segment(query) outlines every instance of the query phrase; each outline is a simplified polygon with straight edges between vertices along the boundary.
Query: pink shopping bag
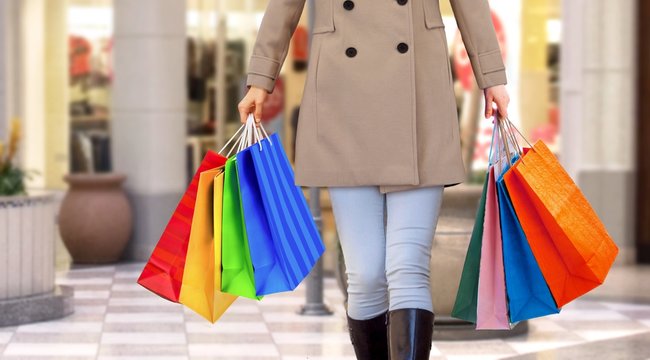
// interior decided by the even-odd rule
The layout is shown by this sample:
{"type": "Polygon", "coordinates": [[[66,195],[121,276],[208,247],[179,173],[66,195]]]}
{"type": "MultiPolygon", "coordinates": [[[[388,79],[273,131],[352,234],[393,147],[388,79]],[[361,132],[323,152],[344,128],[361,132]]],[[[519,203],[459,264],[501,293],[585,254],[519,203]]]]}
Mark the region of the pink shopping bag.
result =
{"type": "Polygon", "coordinates": [[[507,306],[502,246],[502,238],[500,229],[499,206],[496,192],[495,173],[495,166],[490,166],[488,176],[483,236],[482,240],[480,264],[478,288],[477,315],[476,329],[510,329],[507,306]]]}

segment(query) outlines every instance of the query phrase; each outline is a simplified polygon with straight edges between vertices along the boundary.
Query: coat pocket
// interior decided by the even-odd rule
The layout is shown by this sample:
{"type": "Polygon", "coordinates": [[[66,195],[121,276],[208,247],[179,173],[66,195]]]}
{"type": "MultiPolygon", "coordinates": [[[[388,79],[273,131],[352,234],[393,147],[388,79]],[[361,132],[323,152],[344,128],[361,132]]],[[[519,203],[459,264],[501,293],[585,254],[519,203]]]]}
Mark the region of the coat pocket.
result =
{"type": "Polygon", "coordinates": [[[333,12],[333,0],[315,0],[314,3],[315,8],[314,11],[314,22],[313,27],[312,34],[326,33],[335,31],[334,19],[333,12]]]}
{"type": "Polygon", "coordinates": [[[439,0],[421,0],[423,5],[424,18],[425,22],[425,27],[428,29],[440,28],[444,28],[444,25],[440,11],[439,0]]]}

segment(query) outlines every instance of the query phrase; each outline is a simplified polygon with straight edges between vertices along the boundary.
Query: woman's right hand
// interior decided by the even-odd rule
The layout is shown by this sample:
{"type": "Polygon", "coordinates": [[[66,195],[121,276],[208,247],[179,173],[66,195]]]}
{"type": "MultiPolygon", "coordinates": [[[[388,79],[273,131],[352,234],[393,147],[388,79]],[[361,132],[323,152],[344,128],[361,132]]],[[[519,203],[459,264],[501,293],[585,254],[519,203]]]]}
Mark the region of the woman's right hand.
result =
{"type": "Polygon", "coordinates": [[[262,108],[268,94],[268,93],[265,89],[252,85],[248,90],[246,94],[243,98],[238,105],[238,109],[240,114],[240,120],[242,124],[246,123],[248,116],[252,111],[255,119],[256,126],[259,126],[262,116],[262,108]]]}

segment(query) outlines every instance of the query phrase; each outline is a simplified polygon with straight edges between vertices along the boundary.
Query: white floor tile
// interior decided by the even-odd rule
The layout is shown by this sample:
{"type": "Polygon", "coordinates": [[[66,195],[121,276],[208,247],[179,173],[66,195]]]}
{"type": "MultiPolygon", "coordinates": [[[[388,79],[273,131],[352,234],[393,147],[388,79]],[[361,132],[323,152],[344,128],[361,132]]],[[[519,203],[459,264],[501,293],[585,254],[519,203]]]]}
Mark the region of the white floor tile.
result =
{"type": "Polygon", "coordinates": [[[98,344],[86,343],[9,343],[5,349],[2,357],[17,356],[49,356],[53,357],[68,356],[95,356],[98,349],[98,344]]]}
{"type": "Polygon", "coordinates": [[[56,277],[63,277],[71,273],[76,274],[85,274],[90,273],[94,274],[99,272],[108,274],[112,274],[116,272],[116,268],[115,265],[108,265],[104,266],[90,266],[83,268],[76,268],[72,269],[60,270],[56,271],[56,277]]]}
{"type": "Polygon", "coordinates": [[[75,288],[74,294],[74,298],[77,299],[106,299],[110,297],[110,291],[106,290],[76,290],[75,288]]]}
{"type": "Polygon", "coordinates": [[[150,306],[171,306],[180,308],[183,307],[181,304],[176,303],[160,298],[149,297],[143,298],[137,297],[133,298],[119,297],[110,297],[108,304],[112,306],[141,306],[145,307],[150,306]]]}
{"type": "Polygon", "coordinates": [[[650,310],[650,305],[646,304],[621,303],[619,302],[610,302],[604,301],[606,302],[601,302],[599,303],[603,305],[610,309],[618,311],[633,310],[650,310]]]}
{"type": "Polygon", "coordinates": [[[260,300],[260,306],[275,306],[279,305],[296,306],[305,305],[305,299],[300,297],[278,296],[274,297],[272,296],[268,296],[260,300]]]}
{"type": "Polygon", "coordinates": [[[638,322],[650,328],[650,319],[645,319],[643,320],[638,320],[638,322]]]}
{"type": "Polygon", "coordinates": [[[479,355],[450,355],[446,356],[446,360],[495,360],[507,358],[514,356],[511,354],[483,354],[479,355]]]}
{"type": "Polygon", "coordinates": [[[337,316],[305,316],[290,312],[264,312],[263,315],[264,319],[268,322],[284,322],[293,323],[297,322],[310,323],[341,323],[345,321],[337,316]]]}
{"type": "Polygon", "coordinates": [[[42,322],[22,325],[18,326],[16,332],[27,333],[96,333],[101,332],[103,324],[102,322],[81,322],[59,321],[50,321],[46,322],[42,322]]]}
{"type": "Polygon", "coordinates": [[[108,323],[181,323],[184,321],[183,314],[179,313],[156,313],[153,312],[149,313],[107,313],[105,320],[108,323]]]}
{"type": "Polygon", "coordinates": [[[440,350],[436,347],[435,342],[432,345],[430,353],[430,356],[441,356],[442,354],[440,350]]]}
{"type": "Polygon", "coordinates": [[[111,284],[113,280],[112,277],[103,277],[81,278],[68,278],[63,277],[55,279],[57,284],[68,285],[107,285],[111,284]]]}
{"type": "Polygon", "coordinates": [[[575,341],[559,342],[548,342],[544,341],[534,342],[527,342],[508,342],[508,344],[520,354],[535,352],[552,349],[569,346],[580,343],[575,341]]]}
{"type": "MultiPolygon", "coordinates": [[[[356,356],[310,356],[306,359],[311,360],[356,360],[356,356]]],[[[285,360],[304,360],[307,358],[304,356],[284,356],[280,359],[285,360]]]]}
{"type": "Polygon", "coordinates": [[[157,355],[153,356],[101,356],[97,357],[97,360],[186,360],[190,359],[186,356],[164,356],[157,355]]]}
{"type": "Polygon", "coordinates": [[[147,292],[150,290],[148,290],[142,286],[136,283],[131,284],[123,283],[113,283],[111,289],[111,290],[116,291],[124,291],[143,292],[147,292]]]}
{"type": "Polygon", "coordinates": [[[103,332],[100,342],[104,344],[187,344],[185,333],[165,332],[103,332]]]}
{"type": "MultiPolygon", "coordinates": [[[[235,301],[226,311],[226,313],[231,314],[257,314],[261,312],[260,307],[254,304],[250,305],[242,304],[237,304],[235,301]]],[[[183,307],[183,311],[186,313],[191,314],[195,313],[193,310],[187,307],[183,307]]]]}
{"type": "Polygon", "coordinates": [[[567,329],[558,324],[558,323],[545,318],[537,318],[529,321],[529,326],[532,331],[541,331],[548,332],[552,331],[554,332],[567,331],[567,329]]]}
{"type": "Polygon", "coordinates": [[[225,356],[258,358],[262,356],[280,356],[277,347],[273,344],[257,344],[243,343],[239,344],[233,343],[231,344],[190,344],[188,345],[190,357],[197,356],[216,356],[225,357],[225,356]]]}
{"type": "Polygon", "coordinates": [[[276,344],[348,344],[350,340],[348,333],[332,333],[310,332],[302,332],[298,333],[294,332],[275,332],[271,334],[276,344]]]}
{"type": "Polygon", "coordinates": [[[141,270],[139,271],[119,271],[115,273],[114,277],[123,279],[125,278],[129,278],[138,279],[142,272],[141,270]]]}
{"type": "Polygon", "coordinates": [[[108,308],[104,305],[75,305],[74,308],[74,313],[79,314],[102,314],[106,312],[106,308],[108,308]]]}
{"type": "Polygon", "coordinates": [[[626,316],[613,310],[583,310],[573,309],[569,310],[564,308],[561,312],[562,313],[551,315],[556,319],[560,321],[591,321],[595,319],[599,321],[618,320],[631,320],[626,316]]]}
{"type": "Polygon", "coordinates": [[[8,343],[13,335],[13,332],[0,332],[0,344],[4,344],[8,343]]]}
{"type": "Polygon", "coordinates": [[[207,321],[202,322],[186,322],[186,331],[189,333],[254,333],[269,333],[269,330],[265,323],[261,322],[249,322],[217,321],[216,323],[212,324],[207,321]]]}
{"type": "Polygon", "coordinates": [[[576,334],[589,341],[595,341],[616,338],[641,333],[648,332],[648,329],[640,329],[627,329],[619,330],[621,329],[613,330],[582,330],[574,331],[576,334]]]}

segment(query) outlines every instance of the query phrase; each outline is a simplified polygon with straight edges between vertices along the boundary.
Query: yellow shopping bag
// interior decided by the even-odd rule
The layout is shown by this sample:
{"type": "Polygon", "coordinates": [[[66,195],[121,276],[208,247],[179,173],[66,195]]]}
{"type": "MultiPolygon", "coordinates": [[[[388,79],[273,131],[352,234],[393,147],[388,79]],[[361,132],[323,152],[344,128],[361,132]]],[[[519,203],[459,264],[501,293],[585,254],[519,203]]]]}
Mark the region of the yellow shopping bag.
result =
{"type": "Polygon", "coordinates": [[[197,192],[195,209],[191,229],[181,289],[179,302],[190,308],[211,322],[216,322],[219,318],[236,299],[236,295],[221,292],[221,223],[224,165],[216,168],[201,172],[197,192]]]}

